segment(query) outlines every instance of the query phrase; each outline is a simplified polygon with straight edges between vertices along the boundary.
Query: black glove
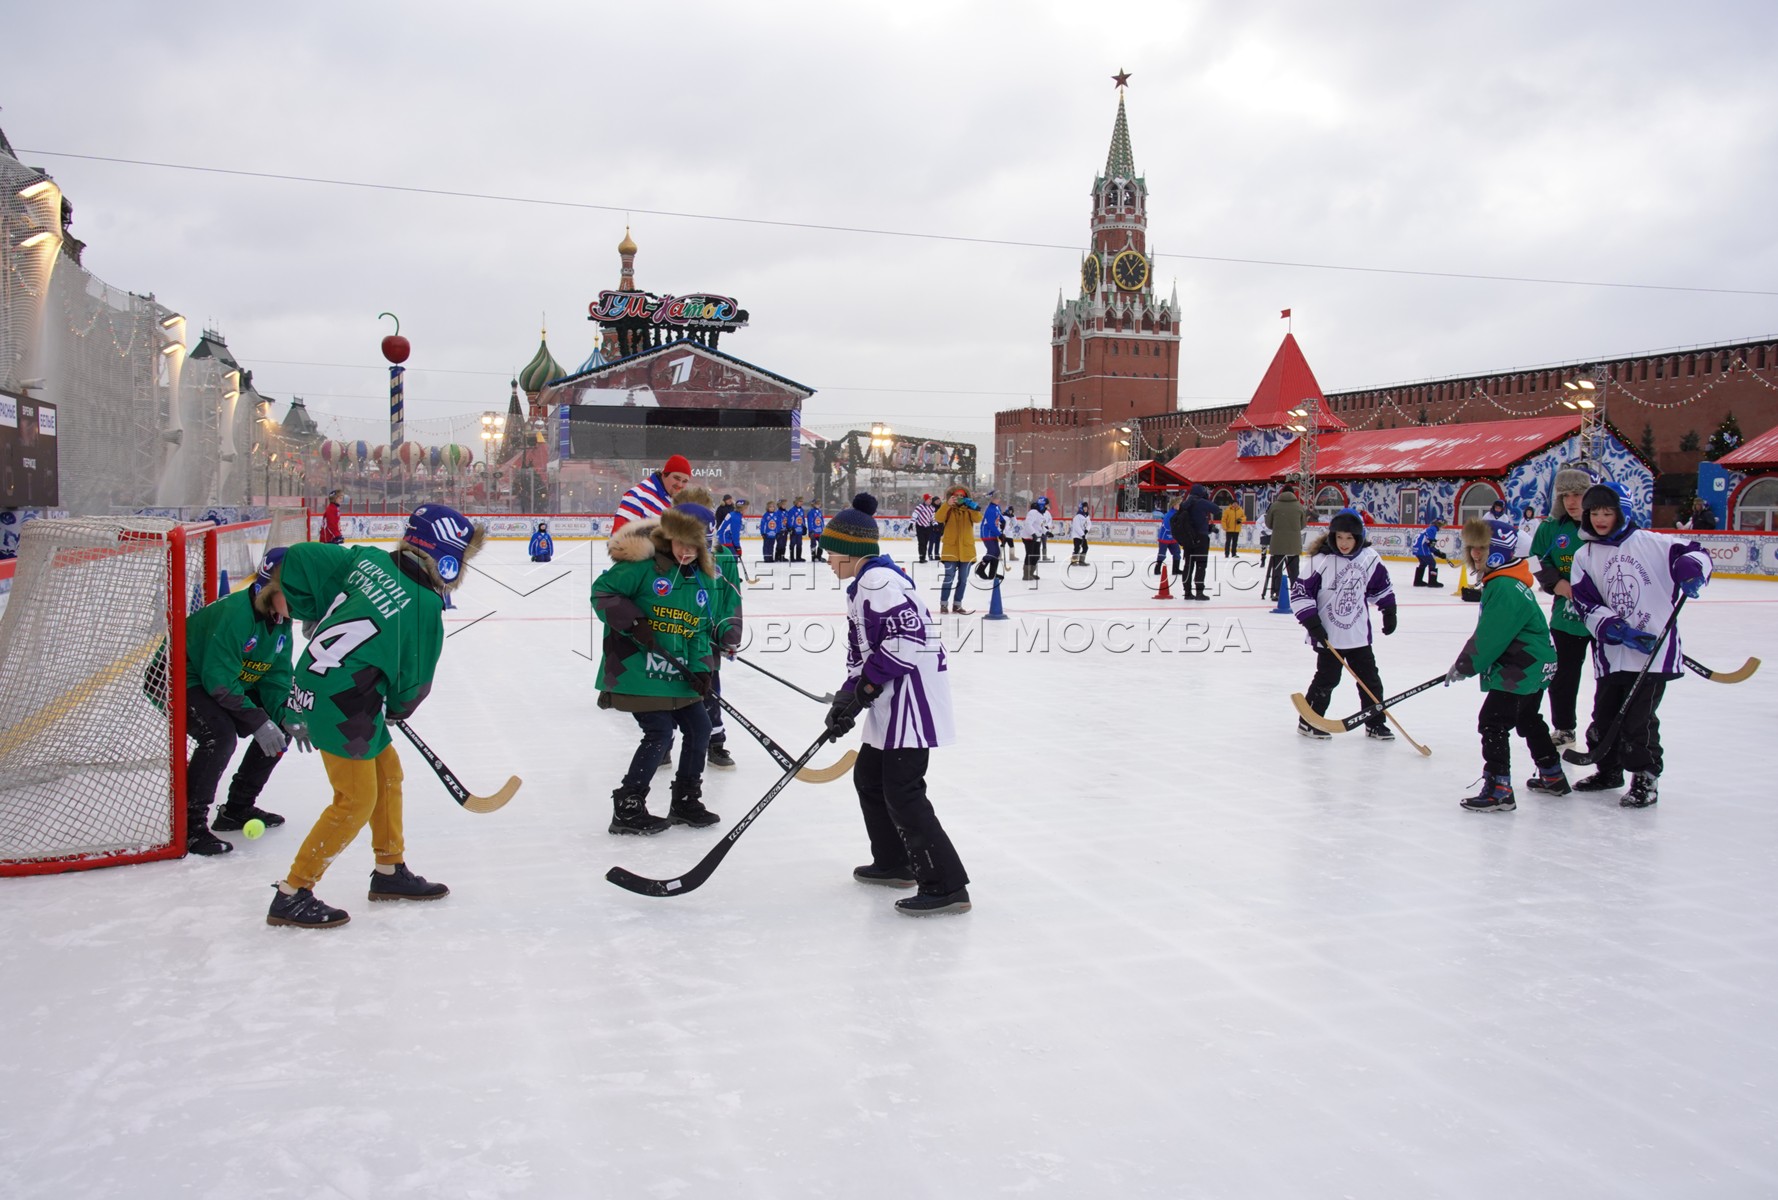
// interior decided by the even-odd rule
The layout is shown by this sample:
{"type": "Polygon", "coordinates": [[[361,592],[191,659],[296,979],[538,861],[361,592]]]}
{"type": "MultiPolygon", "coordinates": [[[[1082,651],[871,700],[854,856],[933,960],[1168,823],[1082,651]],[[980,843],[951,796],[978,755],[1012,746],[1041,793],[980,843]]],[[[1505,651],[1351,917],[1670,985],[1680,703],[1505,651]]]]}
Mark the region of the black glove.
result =
{"type": "Polygon", "coordinates": [[[832,704],[826,720],[827,741],[836,741],[850,732],[861,714],[880,693],[881,689],[862,680],[855,689],[838,694],[832,704]]]}
{"type": "Polygon", "coordinates": [[[1303,626],[1315,643],[1319,645],[1326,644],[1328,640],[1328,634],[1325,626],[1318,615],[1311,614],[1307,619],[1302,622],[1303,626]]]}
{"type": "Polygon", "coordinates": [[[633,641],[646,650],[651,650],[655,648],[655,638],[648,622],[644,619],[634,623],[626,632],[633,641]]]}
{"type": "Polygon", "coordinates": [[[711,694],[712,686],[712,676],[710,672],[699,671],[691,673],[689,680],[690,685],[699,697],[708,699],[711,694]]]}
{"type": "Polygon", "coordinates": [[[1382,609],[1382,631],[1385,636],[1392,635],[1397,627],[1397,608],[1392,605],[1382,609]]]}

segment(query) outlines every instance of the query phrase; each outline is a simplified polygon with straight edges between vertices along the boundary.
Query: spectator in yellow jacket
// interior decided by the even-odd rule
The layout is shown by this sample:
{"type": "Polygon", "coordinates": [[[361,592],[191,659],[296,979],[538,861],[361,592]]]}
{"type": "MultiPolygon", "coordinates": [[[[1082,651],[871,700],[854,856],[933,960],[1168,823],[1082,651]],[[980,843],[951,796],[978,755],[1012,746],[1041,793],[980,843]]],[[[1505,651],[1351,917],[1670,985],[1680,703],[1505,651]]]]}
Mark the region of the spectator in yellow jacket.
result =
{"type": "Polygon", "coordinates": [[[941,614],[969,615],[963,604],[970,565],[976,560],[975,541],[976,523],[979,519],[980,506],[970,498],[967,488],[957,485],[949,489],[942,504],[937,508],[934,517],[939,532],[937,538],[939,557],[944,566],[944,579],[941,589],[941,614]]]}
{"type": "Polygon", "coordinates": [[[1245,519],[1244,511],[1239,504],[1232,501],[1222,507],[1221,524],[1225,534],[1225,557],[1236,557],[1238,553],[1239,538],[1245,519]]]}

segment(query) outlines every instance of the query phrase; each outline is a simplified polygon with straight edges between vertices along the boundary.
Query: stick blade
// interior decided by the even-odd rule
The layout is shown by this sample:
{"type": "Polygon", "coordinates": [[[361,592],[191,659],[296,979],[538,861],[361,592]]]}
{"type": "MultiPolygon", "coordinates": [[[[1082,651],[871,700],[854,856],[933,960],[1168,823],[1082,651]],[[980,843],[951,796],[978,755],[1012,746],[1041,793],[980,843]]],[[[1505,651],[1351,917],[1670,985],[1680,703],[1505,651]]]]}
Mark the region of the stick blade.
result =
{"type": "Polygon", "coordinates": [[[849,749],[833,764],[825,768],[805,767],[798,772],[797,780],[814,783],[825,783],[834,781],[851,772],[858,755],[857,750],[849,749]]]}
{"type": "Polygon", "coordinates": [[[464,809],[476,813],[490,813],[504,807],[516,794],[522,785],[522,779],[513,775],[495,794],[484,797],[471,794],[461,802],[464,809]]]}
{"type": "Polygon", "coordinates": [[[1753,675],[1760,668],[1761,660],[1756,657],[1749,657],[1741,667],[1733,671],[1726,672],[1722,671],[1712,672],[1709,678],[1716,682],[1730,684],[1742,682],[1753,675]]]}
{"type": "Polygon", "coordinates": [[[1338,734],[1348,732],[1347,728],[1342,722],[1328,718],[1314,711],[1302,693],[1293,693],[1290,698],[1300,717],[1311,726],[1329,734],[1338,734]]]}
{"type": "Polygon", "coordinates": [[[659,897],[679,894],[684,888],[672,888],[668,885],[675,881],[658,880],[642,877],[621,867],[614,866],[607,871],[605,878],[610,882],[626,890],[639,895],[659,897]]]}

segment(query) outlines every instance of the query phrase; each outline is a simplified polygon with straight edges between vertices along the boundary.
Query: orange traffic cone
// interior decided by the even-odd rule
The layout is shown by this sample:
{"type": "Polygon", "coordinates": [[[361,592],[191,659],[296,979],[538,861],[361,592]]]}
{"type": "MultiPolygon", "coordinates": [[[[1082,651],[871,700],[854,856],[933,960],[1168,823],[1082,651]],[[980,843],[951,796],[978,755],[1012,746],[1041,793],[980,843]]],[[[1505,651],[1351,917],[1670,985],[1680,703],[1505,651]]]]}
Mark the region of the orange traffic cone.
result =
{"type": "Polygon", "coordinates": [[[1467,564],[1460,565],[1460,574],[1457,586],[1450,594],[1454,596],[1461,596],[1464,591],[1468,588],[1467,573],[1467,564]]]}
{"type": "Polygon", "coordinates": [[[1163,562],[1160,574],[1160,583],[1158,591],[1152,598],[1158,600],[1171,600],[1170,581],[1171,573],[1163,562]]]}

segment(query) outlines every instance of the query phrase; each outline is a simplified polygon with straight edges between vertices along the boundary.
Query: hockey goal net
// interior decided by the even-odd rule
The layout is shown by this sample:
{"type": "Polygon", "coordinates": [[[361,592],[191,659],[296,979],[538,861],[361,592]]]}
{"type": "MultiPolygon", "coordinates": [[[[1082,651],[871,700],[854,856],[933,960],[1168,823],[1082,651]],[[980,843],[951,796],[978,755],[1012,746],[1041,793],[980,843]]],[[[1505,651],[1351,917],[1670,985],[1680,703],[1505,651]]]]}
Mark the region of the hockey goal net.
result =
{"type": "Polygon", "coordinates": [[[21,530],[13,587],[0,619],[0,875],[37,874],[175,857],[185,853],[184,782],[186,751],[184,671],[167,669],[185,660],[185,615],[204,598],[204,541],[169,519],[84,517],[29,521],[21,530]]]}
{"type": "Polygon", "coordinates": [[[204,530],[205,600],[209,601],[250,584],[267,549],[288,546],[308,540],[309,515],[306,508],[273,507],[269,519],[220,526],[204,530]]]}

